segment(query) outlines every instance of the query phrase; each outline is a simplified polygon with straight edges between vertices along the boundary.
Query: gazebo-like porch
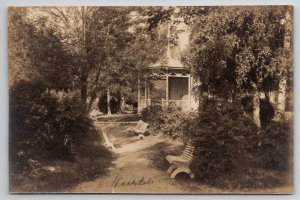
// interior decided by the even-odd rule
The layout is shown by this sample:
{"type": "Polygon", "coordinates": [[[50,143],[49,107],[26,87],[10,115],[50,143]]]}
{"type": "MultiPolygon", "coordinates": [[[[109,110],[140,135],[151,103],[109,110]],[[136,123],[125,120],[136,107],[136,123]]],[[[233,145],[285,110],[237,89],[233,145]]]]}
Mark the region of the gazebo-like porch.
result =
{"type": "Polygon", "coordinates": [[[179,67],[165,67],[160,69],[151,68],[151,72],[145,82],[143,83],[139,80],[138,87],[138,112],[140,113],[142,109],[146,108],[147,106],[154,105],[159,105],[163,107],[170,106],[175,106],[180,108],[184,111],[188,111],[194,108],[194,101],[191,94],[192,84],[193,81],[188,69],[182,67],[178,68],[179,67]],[[164,81],[163,88],[163,94],[158,98],[155,94],[156,81],[164,81]],[[143,87],[140,85],[144,83],[143,87]]]}

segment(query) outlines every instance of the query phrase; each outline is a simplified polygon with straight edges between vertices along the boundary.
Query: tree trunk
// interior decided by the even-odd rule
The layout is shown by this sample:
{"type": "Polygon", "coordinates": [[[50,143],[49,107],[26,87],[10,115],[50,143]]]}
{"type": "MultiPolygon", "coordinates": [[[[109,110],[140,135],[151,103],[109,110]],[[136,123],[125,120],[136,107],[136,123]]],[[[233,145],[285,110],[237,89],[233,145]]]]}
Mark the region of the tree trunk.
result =
{"type": "MultiPolygon", "coordinates": [[[[288,76],[288,70],[290,62],[286,62],[288,63],[282,63],[282,67],[283,69],[282,73],[280,77],[279,84],[279,88],[277,109],[276,118],[279,119],[283,119],[286,107],[285,105],[286,101],[287,80],[288,76]]],[[[289,12],[289,11],[286,12],[285,21],[286,21],[285,26],[286,31],[284,39],[284,49],[285,49],[289,52],[291,52],[291,35],[292,31],[291,16],[289,12]]],[[[288,60],[291,58],[287,58],[288,60]]],[[[286,54],[289,55],[291,54],[286,54]]]]}
{"type": "Polygon", "coordinates": [[[120,93],[121,98],[120,103],[120,113],[123,113],[125,106],[125,100],[122,90],[120,93]]]}
{"type": "Polygon", "coordinates": [[[110,115],[111,115],[110,102],[110,92],[108,89],[107,94],[107,114],[110,115]]]}
{"type": "Polygon", "coordinates": [[[277,112],[276,116],[278,119],[282,119],[284,115],[285,109],[286,95],[287,79],[286,75],[283,75],[280,80],[279,83],[279,90],[278,97],[277,112]]]}
{"type": "Polygon", "coordinates": [[[254,96],[253,97],[253,118],[255,123],[258,128],[261,128],[260,113],[260,98],[259,93],[256,89],[254,96]]]}
{"type": "Polygon", "coordinates": [[[88,68],[87,61],[86,36],[86,20],[85,7],[83,6],[81,7],[82,25],[82,37],[83,43],[82,52],[84,56],[85,61],[82,63],[81,70],[81,78],[80,76],[81,82],[81,102],[83,106],[87,109],[87,94],[88,90],[87,86],[88,72],[87,66],[88,68]]]}
{"type": "Polygon", "coordinates": [[[93,110],[93,105],[96,98],[97,100],[97,85],[98,79],[96,83],[95,82],[92,90],[90,93],[90,97],[91,97],[89,102],[88,105],[88,109],[90,112],[92,108],[93,110]]]}
{"type": "Polygon", "coordinates": [[[99,97],[98,99],[97,94],[96,92],[92,92],[91,95],[90,102],[89,100],[88,106],[88,110],[90,111],[95,110],[93,109],[99,110],[99,97]]]}
{"type": "Polygon", "coordinates": [[[138,100],[137,98],[138,104],[138,113],[141,113],[142,108],[141,107],[141,89],[140,82],[140,78],[138,78],[138,89],[137,94],[138,92],[137,96],[138,94],[138,100]]]}
{"type": "Polygon", "coordinates": [[[88,110],[91,111],[92,107],[93,104],[96,98],[96,94],[93,94],[92,92],[90,100],[88,104],[88,110]]]}
{"type": "Polygon", "coordinates": [[[85,77],[81,77],[81,101],[82,105],[86,108],[87,104],[87,76],[83,76],[85,77]]]}

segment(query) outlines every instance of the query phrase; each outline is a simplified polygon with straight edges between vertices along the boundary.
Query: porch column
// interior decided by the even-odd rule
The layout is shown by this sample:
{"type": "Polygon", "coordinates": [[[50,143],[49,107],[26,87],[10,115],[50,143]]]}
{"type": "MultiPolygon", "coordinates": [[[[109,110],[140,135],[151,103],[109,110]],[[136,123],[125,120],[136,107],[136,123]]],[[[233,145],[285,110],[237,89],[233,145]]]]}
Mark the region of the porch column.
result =
{"type": "Polygon", "coordinates": [[[166,101],[170,100],[169,99],[169,76],[167,71],[166,76],[166,101]]]}
{"type": "Polygon", "coordinates": [[[147,89],[147,93],[148,97],[147,98],[149,102],[147,103],[150,105],[151,105],[150,92],[150,80],[148,80],[147,89]]]}
{"type": "Polygon", "coordinates": [[[147,80],[145,80],[144,92],[145,98],[144,96],[145,102],[145,107],[147,107],[147,80]]]}
{"type": "Polygon", "coordinates": [[[142,112],[141,111],[141,93],[140,88],[141,90],[140,85],[140,80],[138,77],[138,113],[142,112]]]}
{"type": "Polygon", "coordinates": [[[191,109],[191,76],[189,73],[188,78],[188,105],[190,111],[191,109]]]}

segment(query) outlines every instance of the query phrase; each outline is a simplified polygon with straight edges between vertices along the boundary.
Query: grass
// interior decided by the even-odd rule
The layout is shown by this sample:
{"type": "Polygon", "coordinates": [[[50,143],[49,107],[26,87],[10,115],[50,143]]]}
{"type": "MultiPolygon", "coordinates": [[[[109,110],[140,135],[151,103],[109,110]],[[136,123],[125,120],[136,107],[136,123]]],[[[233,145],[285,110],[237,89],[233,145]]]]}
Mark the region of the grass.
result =
{"type": "Polygon", "coordinates": [[[22,192],[20,193],[29,192],[65,192],[71,187],[83,181],[93,180],[105,174],[107,169],[111,164],[112,159],[112,155],[102,146],[98,144],[92,145],[84,144],[77,148],[77,152],[76,154],[75,161],[57,160],[48,160],[41,163],[41,167],[31,170],[24,171],[20,173],[10,173],[10,192],[22,192]],[[35,173],[31,172],[35,171],[35,173]]]}
{"type": "MultiPolygon", "coordinates": [[[[285,186],[292,188],[292,183],[287,183],[292,179],[288,176],[291,174],[290,172],[282,173],[272,170],[261,169],[255,168],[257,169],[253,169],[253,175],[245,174],[223,174],[223,175],[213,179],[197,179],[194,181],[190,180],[189,176],[185,174],[179,174],[176,176],[176,180],[183,184],[192,186],[196,185],[200,186],[204,184],[210,187],[222,189],[229,191],[236,189],[260,189],[275,188],[285,186]]],[[[180,145],[176,145],[171,143],[165,142],[160,142],[155,145],[150,147],[146,149],[147,153],[147,157],[151,160],[151,166],[162,171],[166,171],[170,165],[165,158],[167,154],[168,155],[180,155],[184,147],[185,146],[180,145]]]]}
{"type": "Polygon", "coordinates": [[[138,114],[113,114],[111,115],[103,115],[98,117],[97,120],[97,121],[106,122],[127,122],[136,121],[140,120],[140,115],[138,114]]]}
{"type": "Polygon", "coordinates": [[[120,148],[125,145],[135,142],[137,139],[138,141],[137,134],[132,130],[128,130],[128,128],[131,128],[136,126],[136,123],[132,124],[115,124],[105,129],[107,130],[107,134],[110,140],[115,146],[115,147],[120,148]]]}
{"type": "Polygon", "coordinates": [[[148,151],[147,156],[152,162],[151,161],[151,166],[157,169],[165,171],[166,170],[167,170],[170,165],[166,159],[164,158],[168,155],[180,155],[184,147],[183,145],[176,145],[164,142],[160,142],[146,149],[145,151],[148,151]]]}

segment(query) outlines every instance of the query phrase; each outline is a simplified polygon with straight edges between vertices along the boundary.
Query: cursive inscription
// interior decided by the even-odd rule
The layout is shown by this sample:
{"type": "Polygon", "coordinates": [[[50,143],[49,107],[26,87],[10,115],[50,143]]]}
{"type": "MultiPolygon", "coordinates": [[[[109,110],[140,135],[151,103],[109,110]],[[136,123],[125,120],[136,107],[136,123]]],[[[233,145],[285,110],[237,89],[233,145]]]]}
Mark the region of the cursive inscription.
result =
{"type": "Polygon", "coordinates": [[[117,176],[116,176],[112,184],[112,187],[116,188],[119,187],[130,186],[134,186],[149,185],[154,183],[154,180],[152,178],[148,178],[142,177],[134,179],[124,179],[117,176]]]}

